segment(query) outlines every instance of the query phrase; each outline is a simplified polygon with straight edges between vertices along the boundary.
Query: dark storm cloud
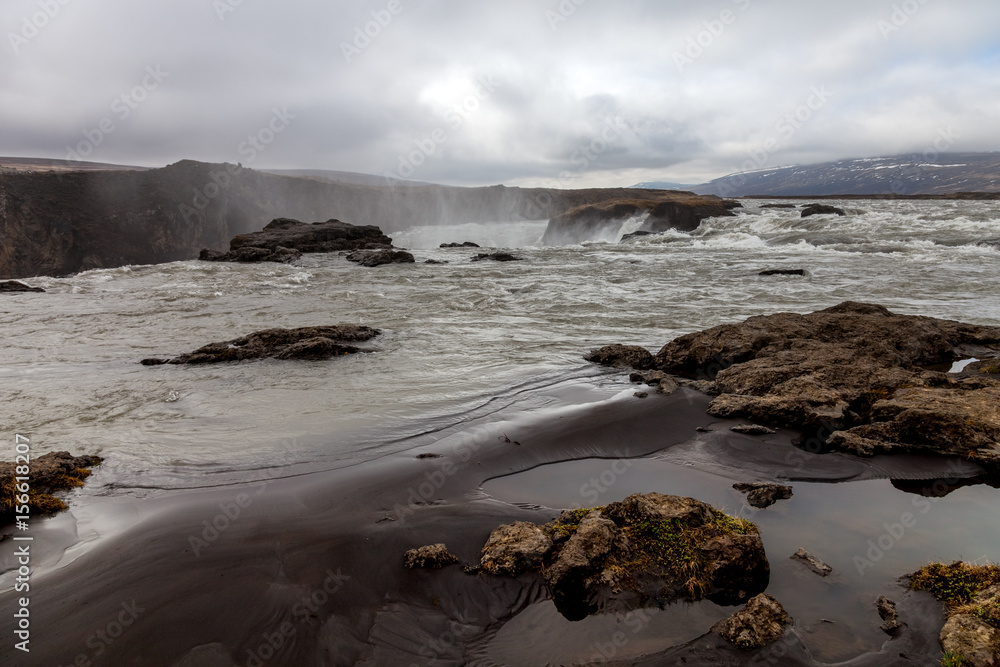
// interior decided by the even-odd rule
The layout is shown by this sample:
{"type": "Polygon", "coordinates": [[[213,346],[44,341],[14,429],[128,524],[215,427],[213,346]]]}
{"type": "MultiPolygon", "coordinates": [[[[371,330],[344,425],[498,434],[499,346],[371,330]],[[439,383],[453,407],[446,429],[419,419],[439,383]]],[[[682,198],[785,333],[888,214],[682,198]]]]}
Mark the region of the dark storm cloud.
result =
{"type": "Polygon", "coordinates": [[[64,158],[71,150],[96,161],[158,165],[184,158],[241,162],[258,167],[320,168],[406,175],[418,180],[475,184],[621,185],[643,180],[699,181],[741,169],[848,157],[922,151],[947,131],[954,151],[1000,149],[1000,78],[996,46],[1000,32],[1000,7],[993,1],[900,0],[826,3],[726,0],[705,3],[579,0],[481,2],[394,0],[266,3],[262,0],[179,0],[136,3],[117,0],[7,0],[0,11],[5,36],[0,64],[0,153],[64,158]]]}

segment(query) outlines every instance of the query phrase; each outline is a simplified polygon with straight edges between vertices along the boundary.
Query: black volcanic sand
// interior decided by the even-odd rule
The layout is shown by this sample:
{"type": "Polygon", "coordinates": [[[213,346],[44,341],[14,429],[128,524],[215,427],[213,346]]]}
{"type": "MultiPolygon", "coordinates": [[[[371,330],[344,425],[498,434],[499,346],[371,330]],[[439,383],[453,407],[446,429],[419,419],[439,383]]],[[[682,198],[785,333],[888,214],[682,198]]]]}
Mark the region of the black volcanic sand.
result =
{"type": "MultiPolygon", "coordinates": [[[[886,477],[910,480],[977,475],[977,467],[947,459],[884,457],[867,461],[842,454],[814,455],[793,448],[788,431],[762,438],[740,435],[705,413],[709,398],[687,390],[637,400],[628,391],[610,400],[580,406],[529,410],[516,416],[494,415],[413,438],[410,451],[335,471],[316,472],[260,483],[169,493],[150,499],[99,502],[100,524],[111,532],[80,552],[62,552],[76,537],[69,513],[51,521],[65,534],[34,543],[36,564],[64,557],[58,568],[46,566],[31,579],[31,656],[13,650],[7,613],[0,662],[4,665],[68,665],[81,658],[95,665],[369,665],[558,664],[817,665],[812,656],[861,656],[850,665],[937,665],[941,609],[926,593],[908,594],[893,581],[916,560],[974,558],[996,551],[999,521],[983,509],[999,492],[984,486],[967,486],[936,502],[892,488],[886,477]],[[730,483],[778,478],[791,478],[795,496],[750,517],[760,524],[772,569],[770,592],[798,619],[793,632],[762,653],[741,653],[707,628],[736,609],[701,603],[617,616],[605,613],[571,625],[555,613],[543,585],[529,577],[517,579],[465,574],[459,566],[424,571],[403,569],[405,550],[442,541],[465,563],[474,563],[489,533],[502,522],[550,520],[561,506],[609,502],[637,490],[688,494],[738,513],[742,502],[730,483]],[[860,577],[851,560],[906,510],[918,515],[917,523],[860,577]],[[883,592],[898,602],[904,630],[894,639],[878,635],[874,599],[883,592]],[[801,545],[837,568],[823,580],[786,558],[801,545]],[[588,485],[606,470],[621,470],[630,464],[603,492],[588,485]],[[214,521],[220,532],[204,532],[214,521]],[[919,501],[931,507],[920,515],[919,501]]],[[[14,608],[10,549],[4,551],[2,609],[14,608]]],[[[72,510],[84,516],[95,511],[83,503],[72,510]]],[[[577,385],[566,394],[589,394],[577,385]]]]}

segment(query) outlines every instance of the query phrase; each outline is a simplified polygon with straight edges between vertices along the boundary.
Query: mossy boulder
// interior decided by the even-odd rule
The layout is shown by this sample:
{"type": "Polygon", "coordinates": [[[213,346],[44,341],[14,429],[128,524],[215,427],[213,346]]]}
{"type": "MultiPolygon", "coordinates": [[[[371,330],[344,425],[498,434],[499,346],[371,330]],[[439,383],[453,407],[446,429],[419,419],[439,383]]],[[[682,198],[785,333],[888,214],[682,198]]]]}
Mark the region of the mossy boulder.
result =
{"type": "Polygon", "coordinates": [[[73,456],[67,451],[47,453],[29,461],[28,474],[24,476],[18,469],[24,463],[0,462],[0,522],[6,523],[15,519],[16,498],[19,494],[16,477],[29,477],[28,505],[32,514],[52,514],[68,508],[65,502],[52,494],[57,492],[83,486],[86,480],[91,474],[90,468],[99,464],[104,460],[97,456],[73,456]]]}
{"type": "Polygon", "coordinates": [[[652,493],[636,494],[608,506],[563,512],[558,519],[540,526],[522,522],[497,528],[482,551],[481,566],[486,572],[512,576],[534,571],[542,575],[559,611],[570,620],[579,620],[613,601],[638,605],[709,599],[720,604],[738,604],[765,590],[771,572],[758,531],[750,521],[733,518],[696,499],[652,493]]]}
{"type": "Polygon", "coordinates": [[[927,591],[946,604],[948,618],[939,636],[942,647],[954,659],[960,659],[960,664],[975,667],[995,667],[1000,664],[1000,565],[974,565],[961,562],[955,562],[949,565],[934,563],[926,566],[908,576],[910,588],[927,591]]]}

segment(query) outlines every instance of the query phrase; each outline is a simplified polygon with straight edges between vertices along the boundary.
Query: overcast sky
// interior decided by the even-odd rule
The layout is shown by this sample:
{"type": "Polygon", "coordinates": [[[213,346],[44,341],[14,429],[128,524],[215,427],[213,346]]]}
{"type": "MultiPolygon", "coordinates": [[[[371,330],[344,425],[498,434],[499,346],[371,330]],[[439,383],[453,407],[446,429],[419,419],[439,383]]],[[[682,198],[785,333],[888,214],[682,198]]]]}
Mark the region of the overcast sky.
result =
{"type": "Polygon", "coordinates": [[[63,158],[158,166],[186,158],[264,168],[316,168],[405,176],[418,180],[465,185],[614,186],[652,180],[697,183],[747,168],[925,151],[937,144],[953,150],[1000,151],[1000,4],[995,0],[718,0],[714,1],[530,0],[315,0],[3,0],[0,13],[4,37],[0,58],[0,155],[63,158]]]}

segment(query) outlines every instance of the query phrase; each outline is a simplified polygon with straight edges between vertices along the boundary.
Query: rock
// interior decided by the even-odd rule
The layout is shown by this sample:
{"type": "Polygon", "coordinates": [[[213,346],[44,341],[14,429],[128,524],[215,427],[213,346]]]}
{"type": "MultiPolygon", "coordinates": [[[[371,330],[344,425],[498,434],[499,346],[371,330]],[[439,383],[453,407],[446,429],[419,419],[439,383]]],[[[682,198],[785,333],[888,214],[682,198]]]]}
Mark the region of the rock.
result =
{"type": "Polygon", "coordinates": [[[259,232],[237,235],[230,241],[230,252],[222,253],[208,249],[202,250],[199,259],[209,261],[248,262],[274,261],[287,263],[299,258],[302,253],[327,253],[347,250],[391,248],[392,239],[385,236],[377,226],[357,226],[334,219],[310,224],[287,218],[276,218],[259,232]]]}
{"type": "Polygon", "coordinates": [[[802,562],[815,573],[822,577],[826,577],[833,572],[833,568],[814,555],[801,548],[788,558],[802,562]]]}
{"type": "Polygon", "coordinates": [[[883,596],[879,596],[875,602],[877,611],[884,622],[880,627],[882,631],[891,636],[897,634],[902,625],[897,619],[898,616],[895,602],[883,596]]]}
{"type": "Polygon", "coordinates": [[[737,613],[713,626],[712,630],[737,647],[746,650],[759,649],[779,639],[793,620],[773,597],[763,593],[754,597],[737,613]]]}
{"type": "Polygon", "coordinates": [[[348,254],[346,258],[349,261],[354,262],[366,267],[373,267],[387,264],[400,263],[415,263],[415,258],[411,253],[402,250],[384,249],[376,250],[357,250],[348,254]]]}
{"type": "Polygon", "coordinates": [[[739,418],[821,434],[831,447],[863,455],[881,452],[921,452],[966,456],[991,466],[1000,463],[1000,380],[981,373],[953,375],[926,370],[926,367],[972,356],[995,357],[1000,351],[1000,329],[920,316],[897,315],[878,305],[848,302],[806,315],[784,313],[750,318],[739,324],[723,325],[677,338],[660,349],[651,364],[643,358],[642,369],[652,368],[698,381],[713,381],[718,395],[709,406],[709,413],[718,417],[739,418]]]}
{"type": "Polygon", "coordinates": [[[732,216],[729,205],[718,197],[696,195],[692,193],[678,191],[661,194],[659,199],[621,198],[586,204],[572,208],[550,219],[542,240],[544,245],[557,245],[578,243],[601,237],[606,237],[617,232],[625,220],[641,215],[646,217],[642,231],[657,233],[673,229],[681,231],[694,231],[705,218],[732,216]]]}
{"type": "Polygon", "coordinates": [[[771,483],[757,482],[759,483],[739,483],[733,484],[733,488],[741,492],[747,493],[747,501],[751,506],[762,509],[774,504],[779,500],[792,498],[792,488],[788,486],[771,483]]]}
{"type": "Polygon", "coordinates": [[[653,361],[653,355],[643,347],[630,345],[612,344],[592,351],[584,356],[584,360],[607,366],[624,366],[640,370],[651,368],[653,361]]]}
{"type": "Polygon", "coordinates": [[[446,545],[442,543],[435,544],[414,549],[407,551],[404,555],[404,566],[411,569],[417,568],[436,569],[460,562],[457,557],[448,551],[446,545]]]}
{"type": "Polygon", "coordinates": [[[541,573],[559,611],[570,620],[581,619],[622,594],[661,604],[680,599],[697,600],[706,598],[721,604],[734,604],[766,589],[770,570],[759,535],[752,523],[726,516],[705,503],[689,498],[652,493],[637,494],[602,508],[566,511],[556,520],[540,527],[518,522],[495,530],[483,550],[482,567],[488,572],[513,576],[532,571],[541,573]]]}
{"type": "Polygon", "coordinates": [[[633,395],[638,398],[642,399],[647,398],[649,394],[646,392],[635,392],[633,395]]]}
{"type": "Polygon", "coordinates": [[[447,261],[443,261],[431,259],[428,259],[424,261],[425,264],[434,265],[442,265],[450,263],[447,261]]]}
{"type": "Polygon", "coordinates": [[[514,576],[539,567],[552,550],[553,544],[552,538],[540,526],[526,522],[518,522],[500,526],[492,532],[481,552],[480,564],[482,569],[492,574],[514,576]]]}
{"type": "Polygon", "coordinates": [[[764,204],[759,207],[762,209],[795,209],[797,205],[793,204],[770,203],[768,204],[764,204]]]}
{"type": "Polygon", "coordinates": [[[748,435],[768,435],[775,434],[776,430],[757,424],[740,424],[730,428],[731,431],[748,435]]]}
{"type": "MultiPolygon", "coordinates": [[[[67,508],[66,504],[61,500],[53,496],[55,492],[82,486],[91,473],[90,468],[99,464],[104,460],[97,456],[74,456],[65,451],[44,454],[30,460],[30,476],[28,506],[36,513],[54,513],[67,508]]],[[[12,522],[15,517],[14,489],[15,477],[22,476],[17,474],[17,465],[23,465],[23,462],[0,462],[0,489],[4,489],[0,496],[0,523],[12,522]]]]}
{"type": "Polygon", "coordinates": [[[801,217],[803,218],[819,214],[834,214],[840,216],[844,216],[845,214],[844,210],[836,207],[820,204],[810,204],[801,210],[801,217]]]}
{"type": "MultiPolygon", "coordinates": [[[[648,371],[646,372],[635,372],[629,375],[630,382],[650,385],[651,386],[658,386],[661,380],[668,378],[669,376],[661,371],[648,371]]],[[[641,350],[645,348],[637,348],[641,350]]]]}
{"type": "Polygon", "coordinates": [[[523,258],[507,252],[495,252],[493,253],[480,253],[473,257],[471,261],[478,261],[489,260],[501,262],[518,261],[522,261],[523,258]]]}
{"type": "Polygon", "coordinates": [[[171,359],[145,359],[140,362],[144,365],[177,364],[196,364],[268,358],[287,360],[323,360],[336,356],[367,351],[352,344],[369,340],[380,334],[380,330],[358,325],[334,325],[332,326],[306,327],[295,329],[271,329],[255,332],[246,336],[228,341],[209,344],[190,353],[171,359]]]}
{"type": "Polygon", "coordinates": [[[667,395],[671,394],[679,388],[679,385],[676,380],[668,376],[659,380],[657,384],[657,393],[667,395]]]}
{"type": "Polygon", "coordinates": [[[966,374],[975,374],[1000,375],[1000,359],[996,358],[986,359],[974,362],[966,366],[963,372],[966,374]]]}
{"type": "Polygon", "coordinates": [[[444,243],[440,244],[439,248],[477,248],[482,247],[475,243],[469,241],[461,243],[444,243]]]}
{"type": "Polygon", "coordinates": [[[8,280],[6,281],[0,281],[0,293],[28,292],[41,293],[46,291],[42,288],[30,286],[22,282],[14,280],[8,280]]]}
{"type": "Polygon", "coordinates": [[[640,230],[635,232],[623,235],[623,236],[619,243],[624,243],[633,239],[648,236],[654,235],[654,232],[640,230]]]}
{"type": "Polygon", "coordinates": [[[773,276],[777,275],[800,276],[805,276],[807,272],[803,269],[770,269],[761,271],[757,274],[760,276],[773,276]]]}
{"type": "MultiPolygon", "coordinates": [[[[621,547],[623,536],[621,529],[612,521],[603,517],[599,511],[593,511],[581,520],[576,530],[559,551],[558,556],[544,571],[544,577],[558,608],[564,610],[585,610],[589,608],[592,591],[601,583],[599,578],[608,555],[621,547]]],[[[584,612],[579,618],[586,617],[584,612]]]]}
{"type": "Polygon", "coordinates": [[[976,616],[965,614],[955,614],[948,619],[940,632],[939,639],[944,651],[961,656],[962,660],[960,664],[972,667],[995,667],[1000,664],[1000,631],[976,616]]]}

